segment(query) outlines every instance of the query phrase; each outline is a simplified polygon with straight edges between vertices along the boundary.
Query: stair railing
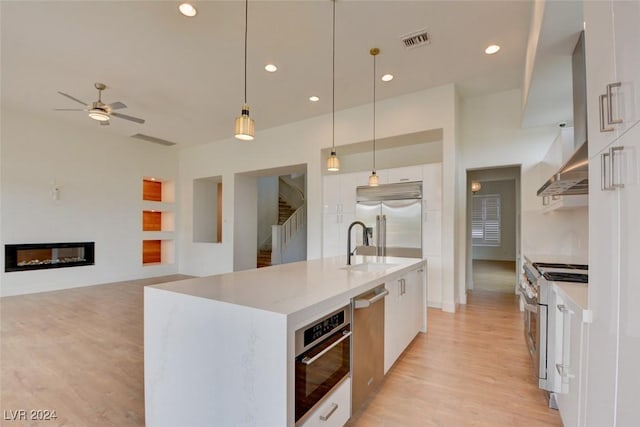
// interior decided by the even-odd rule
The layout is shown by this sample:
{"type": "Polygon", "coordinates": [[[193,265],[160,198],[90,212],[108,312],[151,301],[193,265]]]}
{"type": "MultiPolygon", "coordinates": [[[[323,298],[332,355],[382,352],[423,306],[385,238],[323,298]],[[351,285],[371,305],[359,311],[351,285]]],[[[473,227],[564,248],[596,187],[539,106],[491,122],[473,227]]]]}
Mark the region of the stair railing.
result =
{"type": "Polygon", "coordinates": [[[272,265],[281,264],[282,262],[283,255],[288,245],[300,230],[304,229],[306,220],[306,207],[303,203],[282,225],[272,225],[272,251],[271,255],[272,259],[272,265]]]}

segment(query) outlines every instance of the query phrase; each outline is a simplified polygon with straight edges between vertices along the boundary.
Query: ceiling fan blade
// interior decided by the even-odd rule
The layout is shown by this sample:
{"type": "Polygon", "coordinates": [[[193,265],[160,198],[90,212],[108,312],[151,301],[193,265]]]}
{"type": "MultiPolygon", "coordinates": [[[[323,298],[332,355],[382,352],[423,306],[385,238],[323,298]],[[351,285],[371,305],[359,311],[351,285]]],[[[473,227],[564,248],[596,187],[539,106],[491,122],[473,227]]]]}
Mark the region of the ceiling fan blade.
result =
{"type": "Polygon", "coordinates": [[[127,107],[124,103],[120,102],[115,102],[108,105],[111,109],[112,110],[122,109],[127,107]]]}
{"type": "Polygon", "coordinates": [[[105,126],[105,125],[109,125],[110,123],[110,121],[108,120],[104,121],[100,121],[100,125],[105,126]]]}
{"type": "Polygon", "coordinates": [[[81,104],[85,106],[89,105],[88,104],[68,94],[58,91],[58,93],[64,96],[81,104]]]}
{"type": "Polygon", "coordinates": [[[142,124],[146,122],[144,121],[146,120],[138,118],[130,116],[115,112],[112,112],[111,115],[116,117],[132,121],[138,123],[142,124]]]}
{"type": "Polygon", "coordinates": [[[56,111],[86,111],[86,109],[53,109],[56,111]]]}

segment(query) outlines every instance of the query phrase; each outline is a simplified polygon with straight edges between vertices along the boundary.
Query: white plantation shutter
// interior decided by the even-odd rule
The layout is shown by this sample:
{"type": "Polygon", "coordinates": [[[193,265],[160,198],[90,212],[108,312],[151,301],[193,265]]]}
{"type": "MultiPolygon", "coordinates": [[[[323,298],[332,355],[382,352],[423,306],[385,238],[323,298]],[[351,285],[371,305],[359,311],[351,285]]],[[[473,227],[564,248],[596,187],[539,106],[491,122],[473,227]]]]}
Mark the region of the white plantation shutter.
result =
{"type": "Polygon", "coordinates": [[[491,195],[473,195],[472,218],[472,246],[500,246],[501,242],[500,225],[500,194],[493,194],[491,195]]]}

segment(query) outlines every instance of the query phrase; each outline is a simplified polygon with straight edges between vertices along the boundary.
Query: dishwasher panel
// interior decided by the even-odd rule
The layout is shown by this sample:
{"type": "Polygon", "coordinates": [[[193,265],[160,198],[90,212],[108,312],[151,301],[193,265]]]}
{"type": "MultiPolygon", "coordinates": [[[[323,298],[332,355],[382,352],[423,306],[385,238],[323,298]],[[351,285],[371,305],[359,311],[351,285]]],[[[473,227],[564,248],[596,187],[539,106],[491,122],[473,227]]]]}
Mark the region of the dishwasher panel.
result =
{"type": "Polygon", "coordinates": [[[353,299],[352,322],[352,413],[356,413],[362,406],[381,382],[384,375],[384,299],[388,292],[383,284],[374,289],[353,299]]]}

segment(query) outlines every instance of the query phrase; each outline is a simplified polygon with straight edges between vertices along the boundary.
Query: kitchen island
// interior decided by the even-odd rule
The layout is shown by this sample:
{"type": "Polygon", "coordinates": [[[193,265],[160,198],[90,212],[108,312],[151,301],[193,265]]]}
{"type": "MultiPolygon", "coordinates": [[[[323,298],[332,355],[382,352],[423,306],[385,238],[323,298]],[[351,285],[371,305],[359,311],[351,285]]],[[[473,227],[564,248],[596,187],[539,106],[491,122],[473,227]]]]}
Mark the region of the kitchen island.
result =
{"type": "MultiPolygon", "coordinates": [[[[294,334],[297,329],[349,303],[352,298],[383,283],[389,284],[413,272],[424,270],[427,261],[420,259],[353,256],[351,266],[346,266],[344,257],[327,258],[173,282],[145,288],[144,297],[145,408],[146,424],[150,426],[294,426],[294,334]]],[[[426,333],[426,275],[420,272],[418,285],[421,311],[421,331],[426,333]]],[[[396,334],[385,325],[385,336],[396,334]]]]}

